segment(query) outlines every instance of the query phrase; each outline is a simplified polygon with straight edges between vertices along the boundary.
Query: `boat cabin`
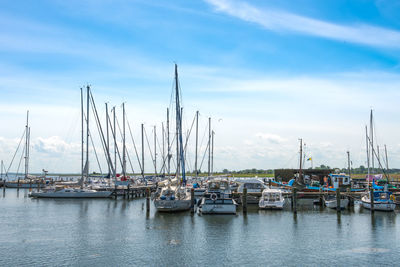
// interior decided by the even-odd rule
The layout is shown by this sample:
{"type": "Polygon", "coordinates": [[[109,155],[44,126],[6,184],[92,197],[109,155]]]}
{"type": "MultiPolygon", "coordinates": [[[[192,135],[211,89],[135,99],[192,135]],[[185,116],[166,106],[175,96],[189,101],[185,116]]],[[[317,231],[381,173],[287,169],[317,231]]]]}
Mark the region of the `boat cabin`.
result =
{"type": "Polygon", "coordinates": [[[329,174],[329,177],[331,181],[331,186],[332,184],[333,188],[338,188],[342,186],[349,185],[351,181],[350,176],[349,176],[343,173],[339,174],[329,174]]]}

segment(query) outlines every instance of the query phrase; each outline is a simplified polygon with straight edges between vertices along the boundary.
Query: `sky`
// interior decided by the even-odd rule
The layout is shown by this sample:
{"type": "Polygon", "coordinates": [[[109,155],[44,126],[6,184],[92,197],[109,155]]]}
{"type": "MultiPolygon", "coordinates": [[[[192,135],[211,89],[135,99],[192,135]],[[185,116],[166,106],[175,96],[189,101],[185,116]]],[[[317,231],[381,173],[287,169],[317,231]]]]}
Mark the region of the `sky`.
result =
{"type": "MultiPolygon", "coordinates": [[[[214,170],[296,168],[299,164],[299,139],[303,139],[305,156],[313,159],[305,162],[305,167],[324,165],[341,168],[347,167],[347,150],[354,167],[366,164],[365,126],[369,124],[370,109],[374,113],[375,143],[379,145],[381,157],[386,144],[389,167],[400,167],[400,15],[400,1],[330,0],[267,1],[215,0],[193,1],[97,0],[39,1],[0,1],[0,157],[9,172],[22,171],[21,148],[15,153],[25,128],[27,110],[29,110],[30,142],[30,172],[39,172],[43,169],[53,172],[79,172],[81,168],[80,88],[90,84],[101,120],[105,122],[105,103],[115,108],[118,119],[122,124],[122,103],[125,103],[127,118],[133,132],[127,136],[127,147],[130,160],[128,171],[140,172],[132,140],[136,143],[139,155],[141,150],[140,126],[143,122],[146,131],[145,152],[145,172],[153,172],[154,125],[157,133],[157,169],[162,165],[162,126],[166,127],[166,109],[171,108],[171,137],[175,132],[172,94],[174,77],[174,63],[178,64],[179,79],[182,96],[184,137],[188,139],[187,166],[189,171],[194,169],[195,131],[192,126],[195,112],[199,111],[199,164],[203,172],[207,170],[208,117],[214,132],[214,170]]],[[[104,155],[93,117],[89,117],[93,139],[90,151],[90,171],[106,172],[104,155]],[[96,164],[94,146],[101,164],[96,164]]],[[[121,136],[116,139],[121,147],[121,136]]]]}

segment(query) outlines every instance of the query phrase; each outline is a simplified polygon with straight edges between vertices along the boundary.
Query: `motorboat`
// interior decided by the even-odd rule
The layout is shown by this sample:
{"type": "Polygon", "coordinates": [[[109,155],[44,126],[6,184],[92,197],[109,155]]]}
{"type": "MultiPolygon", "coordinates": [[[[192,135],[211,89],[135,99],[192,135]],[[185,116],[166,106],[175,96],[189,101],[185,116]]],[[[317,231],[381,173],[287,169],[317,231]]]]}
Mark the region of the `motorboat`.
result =
{"type": "MultiPolygon", "coordinates": [[[[245,188],[247,189],[247,193],[261,193],[268,187],[261,180],[257,179],[246,178],[244,179],[238,179],[234,181],[238,184],[237,192],[239,193],[243,193],[243,189],[245,188]]],[[[247,194],[247,204],[258,204],[259,202],[259,194],[247,194]]]]}
{"type": "Polygon", "coordinates": [[[285,201],[284,196],[283,198],[282,190],[278,189],[274,189],[268,188],[263,190],[261,197],[259,201],[259,208],[262,209],[283,209],[283,208],[285,201]]]}
{"type": "MultiPolygon", "coordinates": [[[[329,195],[329,194],[323,196],[323,200],[326,207],[333,209],[337,209],[337,200],[336,195],[329,195]]],[[[340,202],[340,209],[346,209],[349,203],[349,202],[348,198],[344,197],[341,197],[340,202]]]]}
{"type": "Polygon", "coordinates": [[[237,203],[232,197],[231,191],[229,186],[229,182],[226,180],[209,180],[207,186],[207,190],[202,199],[199,207],[199,211],[203,214],[236,214],[237,203]]]}

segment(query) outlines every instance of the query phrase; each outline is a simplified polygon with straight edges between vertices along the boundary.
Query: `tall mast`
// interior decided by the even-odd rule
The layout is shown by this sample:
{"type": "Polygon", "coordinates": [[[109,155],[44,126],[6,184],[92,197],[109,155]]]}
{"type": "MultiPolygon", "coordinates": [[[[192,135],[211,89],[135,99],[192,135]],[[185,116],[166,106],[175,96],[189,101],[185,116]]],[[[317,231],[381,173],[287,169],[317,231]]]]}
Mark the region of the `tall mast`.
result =
{"type": "Polygon", "coordinates": [[[198,175],[198,169],[197,165],[198,157],[198,119],[199,111],[196,111],[196,137],[195,154],[195,176],[197,179],[198,175]]]}
{"type": "Polygon", "coordinates": [[[347,151],[348,161],[348,174],[351,179],[351,173],[350,158],[350,153],[351,152],[347,151]]]}
{"type": "Polygon", "coordinates": [[[370,169],[370,157],[369,148],[368,135],[368,131],[367,126],[365,126],[366,134],[366,144],[367,160],[367,175],[368,173],[367,179],[367,183],[369,189],[370,169]]]}
{"type": "Polygon", "coordinates": [[[300,183],[303,183],[302,174],[302,145],[303,147],[302,143],[302,139],[300,139],[300,162],[299,166],[300,164],[299,175],[299,179],[300,183]]]}
{"type": "Polygon", "coordinates": [[[374,132],[373,127],[374,129],[373,122],[373,111],[371,108],[370,119],[370,132],[371,148],[371,153],[372,167],[372,171],[374,174],[374,158],[373,154],[374,148],[374,135],[373,130],[374,132]]]}
{"type": "Polygon", "coordinates": [[[123,164],[122,169],[123,177],[126,178],[126,153],[125,130],[125,103],[122,104],[123,110],[123,164]]]}
{"type": "Polygon", "coordinates": [[[144,178],[144,125],[142,122],[141,127],[141,135],[142,147],[141,145],[142,149],[142,168],[141,172],[143,180],[144,178]]]}
{"type": "Polygon", "coordinates": [[[176,175],[178,178],[179,174],[180,165],[179,146],[179,132],[180,120],[179,116],[181,111],[180,109],[179,102],[179,88],[178,79],[177,64],[175,64],[175,83],[176,109],[176,152],[177,168],[176,175]]]}
{"type": "Polygon", "coordinates": [[[162,170],[163,175],[165,178],[165,133],[164,124],[162,121],[162,157],[163,161],[162,170]]]}
{"type": "MultiPolygon", "coordinates": [[[[108,103],[105,103],[106,111],[106,129],[107,141],[106,148],[108,152],[106,153],[109,153],[109,122],[108,124],[109,118],[108,107],[108,103]]],[[[110,162],[109,160],[107,161],[108,165],[108,175],[109,177],[107,178],[111,179],[111,173],[110,162]]]]}
{"type": "Polygon", "coordinates": [[[177,139],[177,149],[178,147],[177,154],[177,159],[178,164],[177,173],[177,178],[179,175],[179,170],[181,166],[182,176],[181,184],[186,185],[185,166],[184,152],[182,134],[182,110],[183,110],[180,106],[179,88],[178,77],[177,65],[175,63],[175,78],[176,100],[176,113],[177,121],[176,120],[177,128],[177,134],[178,132],[177,139]]]}
{"type": "MultiPolygon", "coordinates": [[[[386,164],[386,168],[389,176],[389,167],[388,160],[387,151],[386,144],[384,146],[385,150],[385,154],[386,164]]],[[[388,181],[389,183],[389,178],[388,181]]]]}
{"type": "Polygon", "coordinates": [[[216,132],[212,131],[212,140],[211,145],[212,143],[211,156],[211,172],[213,175],[213,170],[214,154],[214,137],[215,133],[216,132]]]}
{"type": "Polygon", "coordinates": [[[83,184],[84,168],[84,118],[83,95],[83,88],[79,88],[81,89],[81,181],[83,184]]]}
{"type": "Polygon", "coordinates": [[[26,123],[25,136],[25,179],[29,178],[28,177],[28,167],[29,149],[28,147],[29,145],[29,111],[27,111],[26,123]]]}
{"type": "Polygon", "coordinates": [[[209,117],[209,133],[208,148],[209,152],[208,150],[208,177],[210,177],[211,173],[211,117],[209,117]]]}
{"type": "Polygon", "coordinates": [[[157,150],[156,143],[156,125],[154,125],[154,163],[155,175],[157,178],[157,161],[156,156],[157,158],[156,148],[157,150]]]}
{"type": "Polygon", "coordinates": [[[89,104],[90,92],[90,88],[88,84],[87,89],[87,111],[86,130],[87,134],[86,139],[86,179],[88,179],[89,173],[89,104]]]}
{"type": "Polygon", "coordinates": [[[117,167],[117,149],[116,132],[116,109],[114,105],[113,110],[113,130],[114,148],[114,178],[116,181],[117,167]]]}
{"type": "Polygon", "coordinates": [[[168,153],[167,159],[168,163],[167,161],[168,166],[167,164],[167,169],[168,177],[170,174],[170,161],[171,157],[170,144],[170,138],[169,121],[169,108],[167,108],[167,155],[168,153]]]}

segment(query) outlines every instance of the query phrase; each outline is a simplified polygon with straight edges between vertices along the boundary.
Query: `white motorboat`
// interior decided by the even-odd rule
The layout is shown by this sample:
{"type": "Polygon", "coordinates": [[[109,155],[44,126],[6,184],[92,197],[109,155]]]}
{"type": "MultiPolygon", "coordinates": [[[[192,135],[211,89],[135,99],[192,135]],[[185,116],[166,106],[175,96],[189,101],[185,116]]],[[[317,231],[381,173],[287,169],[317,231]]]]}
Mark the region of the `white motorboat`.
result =
{"type": "Polygon", "coordinates": [[[154,204],[157,210],[161,212],[170,212],[185,211],[190,209],[191,205],[191,201],[190,194],[188,194],[184,187],[176,186],[167,186],[162,188],[160,194],[154,200],[154,204]]]}
{"type": "Polygon", "coordinates": [[[38,198],[107,198],[111,196],[112,195],[112,191],[98,191],[89,189],[81,188],[59,188],[55,187],[57,188],[48,188],[38,192],[32,192],[28,195],[31,197],[38,198]]]}
{"type": "Polygon", "coordinates": [[[282,191],[279,189],[274,189],[268,188],[264,190],[263,191],[261,197],[259,201],[259,208],[262,209],[283,209],[285,200],[283,196],[282,191]]]}
{"type": "MultiPolygon", "coordinates": [[[[235,182],[239,185],[237,189],[238,194],[239,193],[243,193],[243,189],[245,188],[247,189],[247,193],[259,193],[264,191],[267,187],[262,181],[258,179],[244,178],[242,179],[235,179],[235,182]]],[[[258,204],[259,202],[259,197],[258,195],[254,195],[248,194],[247,197],[247,204],[258,204]]]]}
{"type": "MultiPolygon", "coordinates": [[[[384,211],[394,211],[396,206],[394,202],[394,197],[391,191],[375,191],[374,194],[374,199],[373,206],[374,204],[373,210],[384,211]]],[[[363,207],[367,209],[371,209],[371,201],[370,192],[368,192],[361,198],[362,204],[363,207]]]]}
{"type": "Polygon", "coordinates": [[[237,203],[232,197],[228,180],[212,180],[208,182],[207,191],[202,199],[199,207],[199,211],[203,214],[236,214],[237,203]]]}
{"type": "MultiPolygon", "coordinates": [[[[337,201],[336,196],[332,195],[325,195],[323,198],[325,206],[332,209],[337,209],[337,201]]],[[[349,202],[348,198],[342,197],[341,196],[340,203],[340,209],[346,209],[349,203],[349,202]]]]}

